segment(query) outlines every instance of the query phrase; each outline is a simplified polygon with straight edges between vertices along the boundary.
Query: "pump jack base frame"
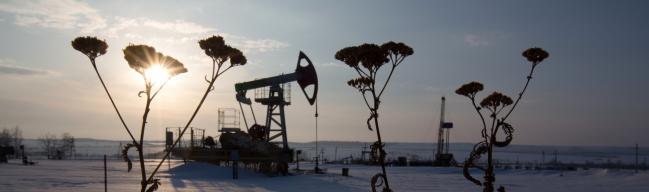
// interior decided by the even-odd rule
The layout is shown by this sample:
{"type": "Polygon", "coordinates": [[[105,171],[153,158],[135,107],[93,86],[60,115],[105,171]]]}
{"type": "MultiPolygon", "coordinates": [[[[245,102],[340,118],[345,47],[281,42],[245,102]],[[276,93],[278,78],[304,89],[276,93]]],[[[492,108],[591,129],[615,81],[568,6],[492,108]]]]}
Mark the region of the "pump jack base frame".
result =
{"type": "Polygon", "coordinates": [[[436,154],[435,160],[433,162],[433,166],[440,167],[448,167],[455,166],[457,163],[455,159],[454,158],[453,154],[447,153],[445,154],[436,154]]]}

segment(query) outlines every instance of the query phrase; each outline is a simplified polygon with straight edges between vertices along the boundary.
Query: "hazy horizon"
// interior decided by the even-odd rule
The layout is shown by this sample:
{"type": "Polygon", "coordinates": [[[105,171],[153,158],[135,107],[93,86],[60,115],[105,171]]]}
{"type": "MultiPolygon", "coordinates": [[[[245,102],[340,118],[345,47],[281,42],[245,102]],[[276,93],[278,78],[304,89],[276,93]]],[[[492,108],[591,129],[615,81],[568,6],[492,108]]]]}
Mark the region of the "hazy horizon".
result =
{"type": "MultiPolygon", "coordinates": [[[[447,120],[455,123],[450,136],[453,143],[474,143],[480,140],[480,122],[466,98],[453,93],[459,86],[470,81],[480,81],[486,85],[480,99],[495,90],[514,97],[521,89],[529,66],[520,53],[527,48],[537,46],[549,51],[550,56],[537,70],[527,93],[510,119],[515,128],[513,145],[631,146],[636,143],[648,147],[649,81],[649,57],[646,45],[649,41],[648,1],[454,1],[450,2],[426,1],[394,2],[390,1],[316,2],[288,1],[284,3],[240,1],[204,1],[190,3],[167,1],[110,1],[39,0],[0,2],[0,115],[0,128],[20,126],[25,138],[37,138],[47,133],[59,136],[66,131],[78,138],[127,140],[128,136],[121,125],[86,57],[71,48],[70,43],[75,37],[90,35],[108,41],[108,53],[96,61],[129,126],[139,125],[145,101],[136,94],[143,88],[137,73],[128,67],[121,51],[128,43],[148,44],[184,63],[190,72],[173,78],[153,104],[145,140],[163,140],[165,127],[184,126],[207,84],[203,79],[211,68],[209,59],[198,46],[197,41],[213,35],[223,35],[226,42],[242,50],[250,63],[233,69],[216,81],[215,88],[191,126],[206,129],[209,136],[217,135],[217,108],[237,108],[234,83],[293,72],[299,51],[304,51],[314,63],[320,80],[319,111],[319,140],[374,142],[377,136],[364,125],[369,113],[357,91],[346,85],[346,81],[355,77],[353,71],[333,57],[335,52],[342,48],[367,42],[380,44],[389,41],[403,42],[414,48],[414,54],[406,59],[396,72],[383,98],[380,114],[382,137],[387,142],[436,143],[441,96],[447,97],[447,120]]],[[[289,142],[306,142],[315,140],[313,109],[294,83],[291,105],[286,108],[289,142]]],[[[258,120],[265,115],[263,106],[253,104],[258,120]]]]}

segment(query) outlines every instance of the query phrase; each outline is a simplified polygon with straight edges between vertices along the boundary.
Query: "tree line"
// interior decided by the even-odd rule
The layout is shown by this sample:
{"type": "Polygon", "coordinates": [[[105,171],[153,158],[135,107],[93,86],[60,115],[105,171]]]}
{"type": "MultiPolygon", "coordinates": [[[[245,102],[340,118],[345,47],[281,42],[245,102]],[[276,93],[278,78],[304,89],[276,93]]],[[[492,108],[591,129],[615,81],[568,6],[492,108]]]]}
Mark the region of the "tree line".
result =
{"type": "MultiPolygon", "coordinates": [[[[70,133],[64,133],[59,137],[53,134],[48,133],[36,139],[39,146],[42,150],[43,154],[49,159],[73,159],[76,151],[75,148],[75,139],[70,133]]],[[[23,150],[25,150],[23,133],[19,126],[15,126],[14,128],[3,128],[0,132],[0,148],[2,149],[2,153],[0,153],[0,158],[4,159],[9,158],[6,156],[12,156],[15,158],[20,158],[23,154],[23,150]]]]}

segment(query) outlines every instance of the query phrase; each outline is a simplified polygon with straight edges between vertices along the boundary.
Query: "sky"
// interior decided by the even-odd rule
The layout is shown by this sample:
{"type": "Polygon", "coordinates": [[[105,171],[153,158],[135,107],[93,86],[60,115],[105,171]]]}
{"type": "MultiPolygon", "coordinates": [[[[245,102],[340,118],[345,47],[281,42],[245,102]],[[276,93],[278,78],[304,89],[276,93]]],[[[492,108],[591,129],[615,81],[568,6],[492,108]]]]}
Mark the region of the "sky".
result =
{"type": "MultiPolygon", "coordinates": [[[[69,43],[77,36],[95,36],[106,41],[109,46],[107,54],[98,58],[98,66],[129,126],[139,128],[145,100],[136,95],[144,87],[140,76],[126,64],[121,49],[130,44],[147,44],[185,64],[189,72],[173,78],[154,101],[145,138],[149,140],[163,140],[165,127],[178,127],[187,122],[207,84],[203,79],[211,68],[210,60],[199,47],[197,41],[215,35],[222,35],[227,43],[243,51],[249,63],[232,69],[219,79],[192,126],[206,129],[207,135],[217,135],[218,108],[238,108],[233,84],[294,71],[299,51],[304,51],[315,64],[320,84],[319,101],[318,136],[320,140],[373,142],[377,136],[364,125],[369,113],[357,91],[345,84],[356,75],[353,69],[334,59],[335,52],[345,47],[366,43],[403,42],[415,50],[397,69],[382,99],[380,117],[383,140],[390,142],[436,142],[441,98],[447,96],[446,120],[455,123],[451,133],[451,142],[475,142],[480,140],[480,122],[467,99],[454,93],[459,86],[470,81],[480,81],[486,86],[479,99],[496,90],[514,97],[522,88],[529,65],[520,53],[529,47],[542,47],[550,53],[549,58],[539,65],[529,88],[509,122],[515,127],[513,144],[550,145],[611,145],[616,146],[649,145],[649,75],[649,57],[647,45],[649,41],[649,3],[644,1],[369,1],[127,1],[20,0],[0,2],[0,127],[20,126],[26,138],[37,138],[49,133],[59,135],[67,131],[76,137],[119,140],[128,139],[87,58],[72,48],[69,43]]],[[[309,105],[297,85],[293,83],[292,104],[286,108],[289,142],[315,141],[315,108],[309,105]]],[[[264,114],[264,105],[252,104],[259,120],[264,114]]]]}

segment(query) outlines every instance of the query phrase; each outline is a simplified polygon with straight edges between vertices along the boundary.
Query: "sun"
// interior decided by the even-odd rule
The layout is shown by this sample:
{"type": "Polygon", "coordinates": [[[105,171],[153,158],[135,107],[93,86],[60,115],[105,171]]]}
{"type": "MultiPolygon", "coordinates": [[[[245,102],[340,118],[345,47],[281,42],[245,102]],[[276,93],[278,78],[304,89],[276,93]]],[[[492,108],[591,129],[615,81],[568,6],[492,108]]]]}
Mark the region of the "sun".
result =
{"type": "Polygon", "coordinates": [[[163,83],[168,80],[170,76],[167,70],[164,68],[159,64],[155,64],[153,65],[145,71],[145,77],[150,80],[152,84],[156,84],[163,83]]]}

